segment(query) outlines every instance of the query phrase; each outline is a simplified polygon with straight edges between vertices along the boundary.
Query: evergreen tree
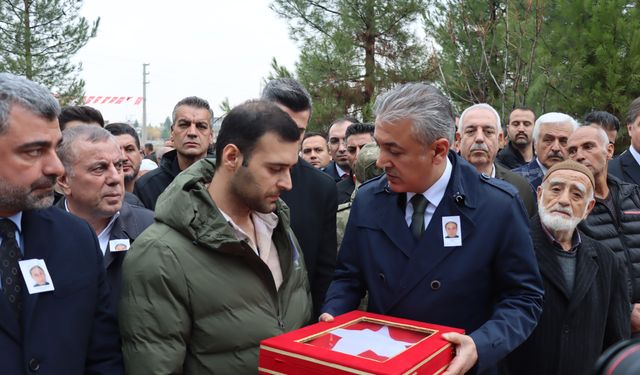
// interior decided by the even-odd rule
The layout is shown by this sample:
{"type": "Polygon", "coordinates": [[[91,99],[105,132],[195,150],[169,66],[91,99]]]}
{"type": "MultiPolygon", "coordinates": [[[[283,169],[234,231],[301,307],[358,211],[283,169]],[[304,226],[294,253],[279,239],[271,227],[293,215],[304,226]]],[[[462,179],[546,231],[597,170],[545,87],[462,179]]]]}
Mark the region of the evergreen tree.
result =
{"type": "Polygon", "coordinates": [[[292,38],[297,41],[302,52],[296,69],[297,77],[310,92],[314,100],[314,110],[310,128],[316,130],[324,129],[335,119],[348,114],[371,120],[371,103],[378,92],[398,82],[425,80],[431,78],[434,72],[423,41],[416,38],[416,22],[425,12],[425,4],[419,0],[400,0],[394,1],[372,0],[331,0],[320,2],[309,0],[275,0],[271,9],[288,21],[292,38]]]}
{"type": "Polygon", "coordinates": [[[162,128],[161,137],[166,140],[170,138],[171,132],[171,128],[172,122],[171,117],[167,116],[164,121],[162,125],[162,128]]]}
{"type": "Polygon", "coordinates": [[[82,64],[73,64],[70,58],[92,38],[96,35],[99,22],[99,18],[90,24],[84,17],[78,16],[82,1],[74,0],[0,0],[0,71],[6,71],[21,75],[42,84],[58,95],[62,104],[79,100],[83,95],[84,81],[77,77],[82,64]]]}
{"type": "Polygon", "coordinates": [[[629,6],[629,1],[621,0],[574,1],[567,2],[553,2],[548,5],[545,29],[538,53],[540,69],[536,78],[536,87],[535,96],[539,98],[541,111],[560,111],[572,114],[578,118],[593,110],[603,110],[613,113],[624,122],[629,103],[640,94],[640,16],[637,6],[629,6]]]}
{"type": "Polygon", "coordinates": [[[490,1],[478,0],[454,0],[445,2],[430,0],[425,25],[427,34],[440,48],[437,60],[439,72],[439,84],[451,97],[455,105],[461,110],[474,103],[484,102],[492,105],[504,116],[515,106],[530,104],[530,96],[531,82],[536,60],[536,50],[542,30],[544,9],[543,4],[536,1],[520,2],[494,0],[490,1]]]}

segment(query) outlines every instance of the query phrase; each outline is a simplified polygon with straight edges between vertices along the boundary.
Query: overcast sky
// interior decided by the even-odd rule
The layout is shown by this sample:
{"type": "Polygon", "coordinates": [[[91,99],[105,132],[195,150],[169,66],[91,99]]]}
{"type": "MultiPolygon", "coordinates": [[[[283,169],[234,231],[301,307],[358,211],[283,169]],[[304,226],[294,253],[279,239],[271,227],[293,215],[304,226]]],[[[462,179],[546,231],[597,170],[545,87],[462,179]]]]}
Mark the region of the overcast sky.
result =
{"type": "MultiPolygon", "coordinates": [[[[86,82],[85,91],[87,96],[142,96],[142,63],[148,63],[147,110],[147,122],[157,126],[170,114],[176,102],[187,96],[196,95],[208,100],[217,116],[220,112],[219,105],[227,96],[232,106],[259,95],[262,79],[269,75],[272,56],[280,63],[293,71],[299,53],[295,44],[289,39],[286,21],[269,9],[270,0],[241,0],[229,1],[185,0],[178,2],[160,2],[121,0],[99,1],[85,1],[81,12],[88,20],[101,19],[97,35],[75,56],[83,65],[81,76],[86,82]]],[[[142,120],[142,105],[124,104],[90,104],[98,108],[109,122],[142,120]]]]}

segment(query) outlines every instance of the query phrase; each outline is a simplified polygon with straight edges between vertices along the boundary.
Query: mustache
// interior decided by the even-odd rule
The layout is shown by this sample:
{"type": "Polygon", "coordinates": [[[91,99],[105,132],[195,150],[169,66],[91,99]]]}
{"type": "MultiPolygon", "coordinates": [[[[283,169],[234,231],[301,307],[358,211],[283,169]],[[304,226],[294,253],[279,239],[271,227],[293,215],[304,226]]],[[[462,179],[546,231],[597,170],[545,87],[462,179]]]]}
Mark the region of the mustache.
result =
{"type": "Polygon", "coordinates": [[[484,143],[475,143],[471,146],[470,151],[478,151],[478,150],[482,151],[489,152],[488,146],[484,143]]]}
{"type": "Polygon", "coordinates": [[[31,184],[31,191],[43,188],[50,188],[54,186],[56,182],[56,176],[43,176],[31,184]]]}
{"type": "Polygon", "coordinates": [[[573,216],[573,214],[571,210],[568,207],[566,208],[563,207],[558,205],[555,205],[548,210],[549,212],[553,211],[554,212],[558,212],[565,213],[571,216],[573,216]]]}
{"type": "Polygon", "coordinates": [[[564,158],[562,152],[560,151],[550,151],[547,155],[547,157],[555,157],[564,158]]]}

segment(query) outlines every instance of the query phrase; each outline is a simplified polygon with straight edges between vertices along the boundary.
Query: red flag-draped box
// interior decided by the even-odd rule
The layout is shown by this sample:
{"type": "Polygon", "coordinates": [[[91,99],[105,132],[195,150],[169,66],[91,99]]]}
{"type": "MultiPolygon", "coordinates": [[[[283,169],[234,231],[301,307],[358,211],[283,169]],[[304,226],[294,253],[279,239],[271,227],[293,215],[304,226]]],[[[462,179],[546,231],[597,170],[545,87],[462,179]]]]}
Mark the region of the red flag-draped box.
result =
{"type": "Polygon", "coordinates": [[[443,373],[453,357],[453,346],[441,337],[442,333],[451,332],[464,333],[464,330],[405,319],[359,311],[353,311],[337,317],[330,323],[320,322],[261,342],[259,358],[259,374],[302,374],[307,375],[318,374],[372,374],[389,375],[410,374],[429,375],[443,373]]]}

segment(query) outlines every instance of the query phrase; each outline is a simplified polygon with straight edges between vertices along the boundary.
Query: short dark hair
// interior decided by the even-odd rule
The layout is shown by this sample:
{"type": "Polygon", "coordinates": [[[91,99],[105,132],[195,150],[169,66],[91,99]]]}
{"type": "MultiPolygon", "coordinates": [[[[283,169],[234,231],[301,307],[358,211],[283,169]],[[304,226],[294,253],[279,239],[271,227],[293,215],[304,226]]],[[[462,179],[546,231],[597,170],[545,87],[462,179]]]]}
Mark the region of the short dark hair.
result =
{"type": "Polygon", "coordinates": [[[296,80],[292,78],[280,78],[269,81],[266,85],[262,93],[261,99],[278,103],[288,108],[294,112],[299,112],[307,110],[311,111],[312,107],[312,98],[306,89],[296,80]]]}
{"type": "Polygon", "coordinates": [[[125,123],[110,123],[104,128],[108,131],[115,136],[125,135],[127,134],[133,137],[135,141],[137,149],[140,149],[140,144],[139,137],[137,133],[133,127],[125,123]]]}
{"type": "Polygon", "coordinates": [[[357,118],[350,116],[344,116],[346,117],[342,117],[335,120],[329,125],[329,128],[335,124],[338,123],[347,121],[353,124],[355,123],[359,123],[359,121],[357,118]]]}
{"type": "Polygon", "coordinates": [[[534,123],[536,119],[537,118],[534,110],[530,107],[522,105],[517,105],[519,106],[514,106],[509,113],[507,120],[505,123],[505,124],[509,124],[510,122],[510,117],[511,115],[515,110],[526,111],[533,113],[534,117],[534,123]]]}
{"type": "Polygon", "coordinates": [[[374,133],[375,127],[373,124],[365,123],[353,123],[347,127],[345,134],[345,139],[348,139],[351,135],[362,134],[368,134],[373,135],[374,133]]]}
{"type": "Polygon", "coordinates": [[[102,114],[96,109],[92,107],[88,106],[67,106],[62,108],[61,112],[58,117],[60,129],[63,130],[66,128],[67,123],[74,121],[78,121],[89,124],[90,123],[96,123],[103,127],[105,126],[104,120],[102,114]]]}
{"type": "Polygon", "coordinates": [[[213,124],[214,116],[213,111],[210,106],[207,100],[200,98],[196,96],[192,96],[181,99],[175,106],[172,113],[172,122],[171,129],[175,123],[177,110],[181,106],[188,106],[201,109],[205,109],[209,112],[211,119],[211,123],[210,125],[212,128],[213,124]]]}
{"type": "Polygon", "coordinates": [[[320,132],[308,131],[309,132],[305,132],[305,134],[303,138],[303,141],[310,137],[319,136],[325,139],[326,141],[326,135],[320,132]]]}
{"type": "Polygon", "coordinates": [[[144,144],[145,149],[150,149],[152,152],[154,149],[154,145],[151,143],[145,143],[145,146],[144,144]]]}
{"type": "Polygon", "coordinates": [[[222,160],[222,151],[228,144],[234,144],[244,156],[243,165],[247,165],[257,142],[265,133],[270,132],[276,134],[281,140],[289,142],[298,142],[300,134],[297,125],[289,115],[272,102],[261,100],[251,100],[235,107],[227,114],[222,122],[216,142],[216,165],[219,166],[222,160]]]}
{"type": "Polygon", "coordinates": [[[601,126],[605,130],[613,130],[618,131],[620,128],[620,123],[618,118],[612,114],[608,112],[604,111],[594,111],[587,114],[584,119],[584,124],[587,125],[591,123],[594,123],[601,126]]]}

